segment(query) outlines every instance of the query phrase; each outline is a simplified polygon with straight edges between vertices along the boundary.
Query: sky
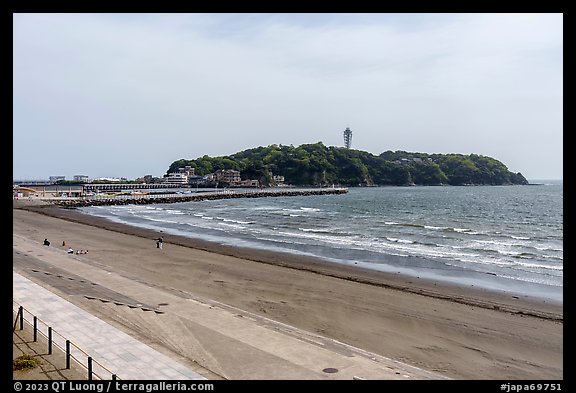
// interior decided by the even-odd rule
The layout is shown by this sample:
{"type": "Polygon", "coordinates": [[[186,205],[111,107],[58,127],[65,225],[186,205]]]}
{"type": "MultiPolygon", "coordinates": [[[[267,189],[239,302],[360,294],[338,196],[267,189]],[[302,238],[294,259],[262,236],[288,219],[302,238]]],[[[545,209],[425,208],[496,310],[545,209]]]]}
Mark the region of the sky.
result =
{"type": "Polygon", "coordinates": [[[352,148],[378,155],[386,150],[414,152],[476,154],[493,157],[529,179],[563,179],[563,13],[334,13],[189,13],[13,13],[13,179],[46,179],[50,176],[126,177],[131,180],[148,174],[163,177],[171,163],[180,159],[228,155],[257,146],[294,145],[322,142],[327,146],[344,146],[343,132],[347,126],[353,131],[352,148]]]}

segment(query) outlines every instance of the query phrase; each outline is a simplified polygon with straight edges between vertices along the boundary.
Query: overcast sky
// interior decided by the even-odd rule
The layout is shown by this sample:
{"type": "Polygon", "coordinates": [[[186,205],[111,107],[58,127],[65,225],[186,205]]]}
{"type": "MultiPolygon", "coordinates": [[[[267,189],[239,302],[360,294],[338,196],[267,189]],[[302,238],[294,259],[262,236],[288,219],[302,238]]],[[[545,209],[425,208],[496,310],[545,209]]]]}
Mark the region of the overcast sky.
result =
{"type": "Polygon", "coordinates": [[[500,159],[512,172],[520,172],[529,179],[562,179],[563,166],[563,15],[557,13],[373,14],[17,14],[13,18],[13,179],[47,179],[50,175],[136,178],[147,174],[162,176],[174,160],[227,155],[250,148],[272,144],[297,145],[322,141],[326,146],[343,146],[343,130],[349,126],[353,132],[352,148],[378,154],[389,149],[431,153],[474,153],[500,159]]]}

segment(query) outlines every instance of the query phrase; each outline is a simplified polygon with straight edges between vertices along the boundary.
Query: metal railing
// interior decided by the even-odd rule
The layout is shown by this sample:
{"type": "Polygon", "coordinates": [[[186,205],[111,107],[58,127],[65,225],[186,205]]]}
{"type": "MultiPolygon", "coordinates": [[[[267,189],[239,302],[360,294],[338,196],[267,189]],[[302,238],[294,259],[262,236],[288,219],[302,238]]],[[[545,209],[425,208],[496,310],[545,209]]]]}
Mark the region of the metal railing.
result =
{"type": "Polygon", "coordinates": [[[98,379],[102,380],[104,375],[109,375],[112,380],[121,379],[117,375],[92,358],[89,354],[57,332],[50,326],[19,304],[13,300],[13,310],[16,314],[13,328],[13,332],[18,328],[23,331],[25,323],[33,329],[33,341],[38,342],[38,332],[48,340],[48,355],[52,354],[54,347],[58,348],[65,353],[65,365],[66,369],[70,369],[72,360],[87,371],[88,380],[98,379]],[[26,318],[25,312],[31,317],[32,322],[30,322],[30,318],[26,318]],[[86,359],[85,363],[82,359],[86,359]]]}

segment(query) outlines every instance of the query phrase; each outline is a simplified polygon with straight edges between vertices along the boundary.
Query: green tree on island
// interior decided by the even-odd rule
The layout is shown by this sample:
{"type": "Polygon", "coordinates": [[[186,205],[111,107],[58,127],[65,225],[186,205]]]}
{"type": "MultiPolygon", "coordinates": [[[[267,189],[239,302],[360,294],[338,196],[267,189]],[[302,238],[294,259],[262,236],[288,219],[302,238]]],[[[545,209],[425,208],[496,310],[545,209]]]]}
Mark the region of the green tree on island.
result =
{"type": "Polygon", "coordinates": [[[173,162],[166,173],[177,172],[179,168],[189,165],[194,168],[197,175],[203,176],[218,170],[232,169],[240,171],[242,179],[256,179],[266,186],[273,184],[272,175],[284,176],[286,184],[302,186],[324,186],[334,184],[346,186],[399,185],[494,185],[529,184],[521,173],[513,173],[501,162],[493,158],[476,154],[438,154],[414,153],[403,151],[387,151],[377,156],[364,151],[332,146],[328,147],[321,142],[313,144],[305,144],[298,146],[273,145],[248,149],[228,156],[210,157],[206,155],[193,160],[181,159],[173,162]]]}

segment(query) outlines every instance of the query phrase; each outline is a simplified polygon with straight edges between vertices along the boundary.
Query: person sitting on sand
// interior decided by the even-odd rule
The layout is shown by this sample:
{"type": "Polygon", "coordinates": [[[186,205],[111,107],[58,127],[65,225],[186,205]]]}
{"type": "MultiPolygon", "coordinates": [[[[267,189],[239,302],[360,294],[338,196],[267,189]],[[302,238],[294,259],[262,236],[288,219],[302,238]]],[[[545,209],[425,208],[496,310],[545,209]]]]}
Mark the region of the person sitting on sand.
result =
{"type": "Polygon", "coordinates": [[[73,254],[74,252],[74,250],[70,247],[67,251],[68,254],[73,254]]]}
{"type": "Polygon", "coordinates": [[[43,245],[48,246],[50,246],[50,242],[45,238],[43,242],[43,245]]]}

